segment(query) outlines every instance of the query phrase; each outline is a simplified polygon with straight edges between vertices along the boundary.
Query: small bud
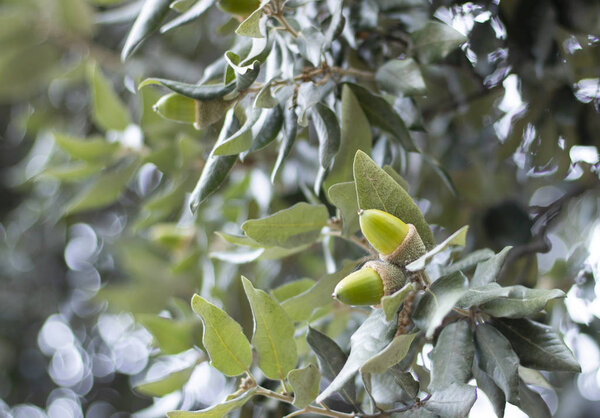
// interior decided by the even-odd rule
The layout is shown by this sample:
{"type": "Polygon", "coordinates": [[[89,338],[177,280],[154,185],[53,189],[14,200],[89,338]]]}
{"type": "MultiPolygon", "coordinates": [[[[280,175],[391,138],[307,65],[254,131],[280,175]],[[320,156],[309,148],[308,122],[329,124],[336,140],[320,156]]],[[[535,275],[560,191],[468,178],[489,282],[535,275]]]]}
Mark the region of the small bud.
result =
{"type": "Polygon", "coordinates": [[[404,274],[400,268],[392,264],[382,261],[369,261],[359,270],[354,272],[347,276],[338,283],[334,291],[333,297],[345,304],[352,305],[378,305],[383,296],[392,294],[403,286],[406,281],[404,274]]]}
{"type": "Polygon", "coordinates": [[[369,242],[380,254],[384,255],[391,254],[404,240],[409,230],[408,225],[398,218],[390,214],[380,210],[374,209],[360,211],[360,226],[363,234],[369,242]]]}

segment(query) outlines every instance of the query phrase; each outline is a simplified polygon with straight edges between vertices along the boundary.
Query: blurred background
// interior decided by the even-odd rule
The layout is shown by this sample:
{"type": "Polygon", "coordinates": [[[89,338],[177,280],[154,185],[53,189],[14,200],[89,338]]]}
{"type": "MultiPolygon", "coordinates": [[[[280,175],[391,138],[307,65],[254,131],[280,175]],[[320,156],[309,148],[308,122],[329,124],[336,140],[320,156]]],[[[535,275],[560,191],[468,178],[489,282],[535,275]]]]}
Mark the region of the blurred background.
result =
{"type": "MultiPolygon", "coordinates": [[[[238,278],[241,273],[257,278],[258,287],[271,288],[300,277],[316,279],[328,269],[319,248],[285,257],[233,249],[213,231],[239,232],[240,223],[302,200],[317,198],[308,191],[316,174],[317,146],[312,132],[302,133],[277,182],[272,186],[268,177],[277,151],[268,150],[237,165],[225,186],[192,216],[186,200],[197,180],[203,162],[217,133],[210,128],[201,131],[160,118],[151,108],[163,93],[152,86],[136,92],[139,81],[152,75],[194,83],[234,42],[232,17],[214,7],[189,24],[156,33],[125,63],[119,57],[123,42],[144,1],[110,0],[0,0],[0,416],[19,418],[154,417],[174,408],[201,408],[223,398],[234,386],[207,364],[201,351],[189,347],[200,344],[200,325],[188,306],[193,292],[212,296],[249,330],[250,325],[238,278]],[[80,138],[98,141],[92,147],[78,147],[80,138]]],[[[467,43],[440,63],[422,66],[426,95],[396,98],[395,108],[411,126],[419,147],[447,171],[440,177],[422,157],[392,149],[383,132],[375,135],[374,159],[395,166],[410,183],[411,191],[439,239],[468,223],[472,227],[467,249],[514,247],[503,271],[501,283],[563,289],[568,295],[564,303],[555,304],[544,319],[558,328],[582,365],[581,375],[545,374],[556,390],[541,385],[539,389],[556,416],[574,418],[600,415],[600,189],[599,185],[600,105],[600,2],[593,0],[513,0],[464,2],[445,0],[345,0],[351,29],[335,42],[352,48],[355,61],[368,70],[404,53],[401,35],[434,16],[469,37],[467,43]],[[450,178],[457,194],[440,179],[450,178]]],[[[177,0],[165,23],[194,6],[194,0],[177,0]]],[[[490,411],[482,393],[471,415],[483,416],[490,411]]],[[[306,16],[319,22],[319,2],[305,5],[306,16]]],[[[516,408],[507,410],[507,416],[523,415],[516,408]]],[[[337,256],[354,249],[337,247],[337,256]]]]}

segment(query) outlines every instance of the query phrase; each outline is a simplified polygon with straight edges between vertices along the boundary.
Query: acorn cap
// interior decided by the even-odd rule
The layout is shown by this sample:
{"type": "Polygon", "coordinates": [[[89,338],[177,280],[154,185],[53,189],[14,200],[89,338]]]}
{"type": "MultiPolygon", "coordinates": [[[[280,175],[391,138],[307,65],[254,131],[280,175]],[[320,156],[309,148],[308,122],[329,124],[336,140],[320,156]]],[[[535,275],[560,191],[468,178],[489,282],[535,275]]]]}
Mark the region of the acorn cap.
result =
{"type": "Polygon", "coordinates": [[[365,237],[378,253],[385,255],[390,254],[395,251],[398,246],[404,241],[408,233],[408,225],[398,218],[386,212],[376,209],[367,209],[359,212],[359,219],[361,231],[365,237]]]}
{"type": "Polygon", "coordinates": [[[401,266],[405,266],[423,255],[427,252],[426,248],[414,225],[408,223],[408,233],[402,243],[391,253],[386,255],[380,253],[380,258],[381,260],[401,266]]]}
{"type": "Polygon", "coordinates": [[[405,282],[405,277],[401,269],[394,265],[381,261],[376,260],[368,262],[360,269],[347,276],[338,283],[334,290],[333,297],[343,303],[349,305],[378,305],[382,297],[393,293],[402,287],[405,282]]]}

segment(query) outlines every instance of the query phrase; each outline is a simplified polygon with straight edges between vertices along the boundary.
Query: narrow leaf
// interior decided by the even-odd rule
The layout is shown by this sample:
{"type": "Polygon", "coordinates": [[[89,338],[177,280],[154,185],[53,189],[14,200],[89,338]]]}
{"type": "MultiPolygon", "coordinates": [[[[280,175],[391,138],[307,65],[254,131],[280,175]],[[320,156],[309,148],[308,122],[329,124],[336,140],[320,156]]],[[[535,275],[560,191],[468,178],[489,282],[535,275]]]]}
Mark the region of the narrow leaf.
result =
{"type": "Polygon", "coordinates": [[[284,135],[279,150],[276,162],[271,175],[272,184],[284,161],[289,154],[295,141],[297,133],[298,121],[297,116],[293,107],[292,108],[285,106],[283,124],[284,135]]]}
{"type": "Polygon", "coordinates": [[[503,418],[506,405],[506,398],[503,391],[498,387],[491,377],[481,370],[478,365],[479,361],[477,357],[475,359],[472,370],[474,379],[476,379],[477,387],[486,394],[491,403],[495,413],[498,418],[503,418]]]}
{"type": "Polygon", "coordinates": [[[254,321],[254,330],[252,340],[252,344],[258,355],[258,365],[267,378],[275,380],[284,380],[288,372],[296,366],[297,358],[297,350],[294,338],[294,327],[292,322],[285,311],[273,298],[263,291],[255,289],[250,281],[242,276],[243,286],[252,310],[254,321]]]}
{"type": "Polygon", "coordinates": [[[236,376],[248,371],[250,365],[252,361],[252,353],[250,345],[239,324],[224,312],[203,298],[196,294],[192,299],[192,308],[202,319],[204,325],[203,332],[203,344],[211,360],[211,365],[227,376],[236,376]]]}
{"type": "Polygon", "coordinates": [[[221,418],[227,416],[228,413],[233,410],[241,407],[254,396],[257,389],[255,387],[243,393],[237,397],[220,404],[215,405],[199,411],[172,411],[167,413],[167,418],[195,418],[199,417],[210,418],[221,418]]]}
{"type": "Polygon", "coordinates": [[[177,17],[165,24],[160,28],[160,32],[164,33],[170,30],[188,23],[193,21],[197,19],[201,16],[212,6],[216,3],[216,0],[200,0],[187,10],[177,17]]]}
{"type": "Polygon", "coordinates": [[[170,4],[173,0],[146,0],[128,35],[121,53],[121,58],[123,61],[127,59],[140,44],[147,37],[159,26],[168,12],[170,4]]]}
{"type": "Polygon", "coordinates": [[[138,85],[138,90],[146,86],[156,84],[161,85],[176,93],[195,100],[208,101],[221,98],[232,92],[236,88],[236,83],[232,82],[227,84],[192,84],[159,78],[148,78],[138,85]]]}
{"type": "Polygon", "coordinates": [[[187,368],[170,373],[162,378],[156,380],[145,382],[135,386],[134,390],[146,396],[161,397],[173,392],[182,388],[184,384],[188,381],[193,371],[195,366],[187,368]]]}
{"type": "Polygon", "coordinates": [[[466,242],[466,238],[468,230],[468,225],[464,226],[454,233],[443,242],[416,260],[407,265],[406,269],[410,271],[416,271],[423,270],[428,262],[437,254],[444,250],[450,246],[457,246],[464,247],[466,242]]]}
{"type": "Polygon", "coordinates": [[[321,374],[318,368],[311,364],[309,364],[306,368],[291,370],[288,374],[287,378],[294,392],[294,396],[293,405],[299,408],[303,408],[313,402],[319,393],[319,386],[321,378],[321,374]]]}
{"type": "Polygon", "coordinates": [[[457,321],[444,327],[439,336],[435,346],[430,356],[431,360],[431,380],[429,386],[429,390],[434,392],[446,389],[454,384],[466,384],[470,379],[473,362],[474,352],[474,346],[472,333],[468,322],[464,321],[457,321]]]}
{"type": "Polygon", "coordinates": [[[335,113],[328,107],[318,102],[313,108],[313,111],[311,112],[313,123],[319,139],[319,160],[322,168],[327,169],[329,168],[333,159],[340,147],[340,139],[341,133],[339,124],[335,113]]]}

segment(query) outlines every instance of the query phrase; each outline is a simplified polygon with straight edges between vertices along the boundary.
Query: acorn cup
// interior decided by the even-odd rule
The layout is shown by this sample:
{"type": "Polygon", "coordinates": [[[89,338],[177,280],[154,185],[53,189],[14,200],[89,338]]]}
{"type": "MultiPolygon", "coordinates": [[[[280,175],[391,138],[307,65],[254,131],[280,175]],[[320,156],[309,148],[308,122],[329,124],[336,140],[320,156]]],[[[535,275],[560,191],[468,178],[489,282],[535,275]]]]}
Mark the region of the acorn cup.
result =
{"type": "Polygon", "coordinates": [[[400,268],[392,264],[382,261],[377,260],[366,262],[362,268],[348,275],[337,284],[334,290],[333,297],[342,303],[349,305],[378,305],[382,297],[392,294],[403,286],[406,281],[405,276],[400,268]]]}
{"type": "Polygon", "coordinates": [[[368,209],[359,211],[359,220],[362,233],[379,254],[380,259],[397,265],[403,267],[420,257],[426,253],[426,248],[414,225],[405,223],[398,218],[386,212],[376,209],[368,209]]]}

